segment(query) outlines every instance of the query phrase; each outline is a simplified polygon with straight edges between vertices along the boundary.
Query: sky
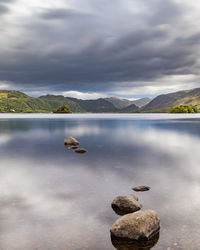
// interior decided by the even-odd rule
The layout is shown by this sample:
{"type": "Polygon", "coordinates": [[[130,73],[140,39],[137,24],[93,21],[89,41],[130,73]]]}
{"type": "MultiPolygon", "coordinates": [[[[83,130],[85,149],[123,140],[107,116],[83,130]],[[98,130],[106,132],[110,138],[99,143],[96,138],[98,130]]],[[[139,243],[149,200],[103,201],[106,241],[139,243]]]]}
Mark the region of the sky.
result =
{"type": "Polygon", "coordinates": [[[13,89],[22,91],[33,96],[37,96],[45,94],[60,94],[85,99],[93,99],[112,96],[133,99],[144,97],[152,97],[165,93],[200,87],[200,17],[200,2],[195,0],[80,0],[0,0],[0,89],[13,89]]]}

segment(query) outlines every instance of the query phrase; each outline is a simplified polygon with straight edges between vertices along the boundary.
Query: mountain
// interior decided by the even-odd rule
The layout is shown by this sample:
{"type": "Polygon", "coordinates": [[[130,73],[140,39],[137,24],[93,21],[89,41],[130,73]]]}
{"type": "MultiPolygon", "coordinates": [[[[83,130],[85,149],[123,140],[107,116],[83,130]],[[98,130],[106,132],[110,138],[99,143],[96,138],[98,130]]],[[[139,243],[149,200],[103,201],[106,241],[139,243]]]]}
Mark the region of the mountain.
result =
{"type": "Polygon", "coordinates": [[[86,112],[95,113],[110,113],[114,112],[115,113],[119,111],[113,104],[106,100],[102,98],[101,98],[94,100],[85,100],[73,98],[71,98],[68,97],[66,98],[80,105],[86,112]]]}
{"type": "Polygon", "coordinates": [[[200,111],[200,87],[195,89],[176,92],[158,96],[145,105],[140,108],[137,106],[142,105],[142,101],[146,101],[140,99],[141,102],[136,106],[135,102],[140,100],[130,101],[125,99],[115,98],[101,98],[94,100],[85,100],[68,97],[65,97],[61,95],[47,95],[39,97],[31,97],[21,92],[13,90],[14,91],[0,91],[0,112],[27,112],[32,112],[49,113],[56,109],[60,106],[66,106],[71,112],[76,113],[121,113],[144,112],[167,112],[172,107],[180,105],[189,105],[194,106],[200,111]]]}
{"type": "MultiPolygon", "coordinates": [[[[108,98],[103,98],[113,104],[117,109],[121,109],[121,110],[125,109],[126,111],[126,107],[130,106],[130,105],[134,104],[139,107],[141,107],[149,103],[152,100],[149,98],[141,98],[136,100],[130,101],[132,100],[123,99],[115,97],[112,97],[108,98]]],[[[131,110],[131,107],[130,108],[131,110]]]]}
{"type": "Polygon", "coordinates": [[[153,100],[143,107],[142,107],[140,111],[143,112],[168,112],[168,110],[172,107],[179,105],[187,105],[196,106],[197,108],[200,107],[200,88],[196,88],[196,89],[180,91],[162,95],[160,95],[153,99],[153,100]]]}
{"type": "Polygon", "coordinates": [[[107,98],[103,98],[113,104],[117,109],[122,109],[132,104],[132,101],[126,100],[128,99],[123,99],[115,97],[111,97],[107,98]]]}
{"type": "Polygon", "coordinates": [[[120,110],[122,113],[132,113],[139,112],[139,107],[134,104],[132,104],[120,110]]]}
{"type": "Polygon", "coordinates": [[[0,112],[25,112],[29,113],[36,112],[45,113],[49,113],[56,109],[60,106],[66,106],[71,112],[76,113],[84,113],[88,112],[93,113],[101,113],[106,112],[110,113],[115,112],[115,113],[120,111],[112,104],[106,100],[101,98],[96,100],[84,100],[73,98],[66,97],[59,95],[58,96],[54,95],[48,95],[35,98],[18,91],[0,91],[0,112]]]}
{"type": "Polygon", "coordinates": [[[47,112],[49,111],[48,106],[46,103],[41,100],[37,100],[37,98],[30,97],[23,93],[18,91],[0,91],[0,112],[9,112],[13,111],[18,112],[47,112]]]}
{"type": "Polygon", "coordinates": [[[25,112],[29,113],[30,112],[35,112],[48,113],[62,105],[66,105],[72,112],[85,112],[85,110],[81,108],[78,104],[65,98],[65,97],[60,96],[54,97],[56,96],[51,96],[41,97],[37,98],[31,97],[21,92],[17,91],[0,91],[0,112],[25,112]]]}
{"type": "Polygon", "coordinates": [[[75,102],[69,98],[65,97],[61,95],[47,95],[37,98],[35,98],[44,101],[48,105],[48,109],[51,113],[51,111],[56,109],[60,106],[64,105],[68,107],[70,111],[74,112],[75,113],[84,113],[87,111],[82,107],[76,102],[75,102]]]}
{"type": "Polygon", "coordinates": [[[146,98],[142,98],[132,101],[132,103],[139,107],[141,107],[149,103],[151,100],[152,99],[148,98],[144,97],[146,98]]]}

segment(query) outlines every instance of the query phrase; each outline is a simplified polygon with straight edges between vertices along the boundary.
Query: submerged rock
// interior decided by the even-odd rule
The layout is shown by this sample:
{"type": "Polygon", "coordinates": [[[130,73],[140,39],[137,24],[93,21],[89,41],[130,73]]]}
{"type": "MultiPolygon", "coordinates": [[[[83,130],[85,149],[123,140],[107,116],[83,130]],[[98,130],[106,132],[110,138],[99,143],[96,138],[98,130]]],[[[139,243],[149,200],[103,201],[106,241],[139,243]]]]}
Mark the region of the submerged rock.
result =
{"type": "Polygon", "coordinates": [[[113,223],[110,230],[112,236],[119,238],[134,240],[148,240],[150,239],[159,232],[160,226],[160,220],[157,213],[153,210],[142,210],[129,214],[125,215],[120,218],[113,223]]]}
{"type": "Polygon", "coordinates": [[[143,240],[135,241],[137,240],[132,240],[117,238],[111,235],[111,241],[114,247],[119,250],[149,250],[153,248],[157,243],[159,239],[159,233],[156,234],[156,235],[149,240],[143,240]]]}
{"type": "Polygon", "coordinates": [[[82,148],[78,148],[74,151],[77,153],[86,153],[87,152],[86,149],[82,148]]]}
{"type": "Polygon", "coordinates": [[[79,147],[77,146],[70,146],[70,149],[77,149],[79,147]]]}
{"type": "Polygon", "coordinates": [[[79,148],[77,147],[79,146],[73,146],[65,144],[65,147],[70,150],[75,149],[79,148]]]}
{"type": "Polygon", "coordinates": [[[71,136],[67,136],[64,140],[64,144],[67,145],[73,146],[77,146],[79,143],[75,138],[71,136]]]}
{"type": "Polygon", "coordinates": [[[148,186],[138,186],[131,189],[135,191],[137,192],[142,191],[149,191],[150,189],[150,187],[148,186]]]}
{"type": "Polygon", "coordinates": [[[142,206],[138,201],[138,197],[132,194],[131,195],[125,196],[119,196],[117,197],[113,200],[111,205],[114,211],[119,215],[123,215],[129,213],[135,212],[141,209],[142,207],[142,206]]]}

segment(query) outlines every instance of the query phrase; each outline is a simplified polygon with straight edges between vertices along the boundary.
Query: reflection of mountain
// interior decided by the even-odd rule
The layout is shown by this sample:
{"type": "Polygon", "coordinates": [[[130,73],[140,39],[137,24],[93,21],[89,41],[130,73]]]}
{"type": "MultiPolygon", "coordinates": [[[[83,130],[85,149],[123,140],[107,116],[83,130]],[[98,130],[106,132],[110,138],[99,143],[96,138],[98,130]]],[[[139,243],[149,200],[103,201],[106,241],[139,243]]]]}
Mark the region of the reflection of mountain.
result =
{"type": "MultiPolygon", "coordinates": [[[[175,248],[173,244],[177,242],[176,249],[199,249],[199,242],[198,237],[200,230],[199,210],[200,204],[199,189],[200,171],[199,167],[200,157],[199,151],[200,145],[200,119],[145,120],[133,119],[128,120],[127,116],[121,115],[121,119],[91,119],[92,115],[88,115],[89,119],[82,119],[80,114],[77,118],[57,119],[1,119],[1,135],[8,134],[7,126],[9,130],[9,137],[1,137],[4,143],[0,144],[0,173],[1,177],[0,186],[1,193],[0,198],[1,236],[0,243],[3,249],[33,249],[40,244],[40,249],[68,249],[73,250],[85,248],[99,250],[109,250],[113,249],[110,239],[109,230],[111,224],[117,217],[110,208],[110,203],[115,196],[131,193],[131,187],[142,183],[152,187],[151,192],[142,194],[140,198],[143,208],[156,209],[161,217],[161,236],[155,249],[175,248]],[[63,140],[66,135],[71,135],[77,138],[88,151],[86,155],[78,155],[64,148],[63,140]]],[[[117,249],[121,247],[118,241],[117,249]]]]}
{"type": "Polygon", "coordinates": [[[122,239],[116,238],[111,235],[111,241],[114,247],[118,250],[149,250],[153,248],[157,243],[159,239],[159,234],[158,234],[153,237],[153,238],[149,240],[131,241],[126,239],[122,239]]]}

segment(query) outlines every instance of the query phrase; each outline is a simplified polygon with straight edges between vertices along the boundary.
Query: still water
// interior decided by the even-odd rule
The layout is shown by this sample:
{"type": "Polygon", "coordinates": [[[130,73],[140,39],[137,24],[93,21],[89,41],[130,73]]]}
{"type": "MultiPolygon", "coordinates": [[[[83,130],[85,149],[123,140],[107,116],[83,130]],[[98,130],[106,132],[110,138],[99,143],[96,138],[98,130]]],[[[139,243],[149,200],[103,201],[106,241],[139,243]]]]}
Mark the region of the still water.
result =
{"type": "MultiPolygon", "coordinates": [[[[153,249],[179,249],[196,250],[200,248],[200,115],[139,114],[75,115],[39,115],[0,114],[0,250],[80,250],[84,249],[97,250],[106,250],[115,249],[111,242],[109,231],[111,225],[119,216],[115,214],[110,205],[113,199],[119,195],[127,195],[133,193],[131,188],[138,185],[146,185],[151,186],[151,191],[137,194],[144,209],[153,209],[158,212],[161,220],[161,228],[159,240],[153,249]],[[63,143],[64,137],[71,135],[78,139],[81,147],[87,148],[88,153],[81,155],[65,148],[63,143]]],[[[119,249],[137,249],[124,247],[119,249]]]]}

